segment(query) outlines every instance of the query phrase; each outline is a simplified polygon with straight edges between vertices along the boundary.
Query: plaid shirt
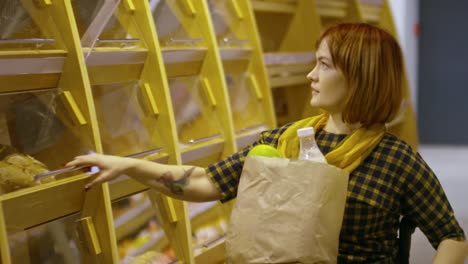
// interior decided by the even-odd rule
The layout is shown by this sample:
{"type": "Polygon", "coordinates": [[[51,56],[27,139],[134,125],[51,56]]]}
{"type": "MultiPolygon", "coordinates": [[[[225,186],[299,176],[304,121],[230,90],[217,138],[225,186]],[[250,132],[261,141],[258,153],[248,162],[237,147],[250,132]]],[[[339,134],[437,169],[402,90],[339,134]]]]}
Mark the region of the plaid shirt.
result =
{"type": "MultiPolygon", "coordinates": [[[[405,142],[387,133],[368,157],[364,160],[362,164],[351,173],[348,185],[347,200],[340,239],[338,263],[395,263],[398,247],[397,233],[400,215],[407,215],[425,234],[435,249],[443,239],[450,238],[457,240],[464,240],[464,233],[454,216],[453,211],[437,178],[418,153],[414,152],[405,142]]],[[[268,144],[276,147],[280,136],[289,125],[263,132],[253,145],[245,148],[229,157],[207,167],[206,171],[222,195],[222,202],[235,198],[237,194],[237,189],[245,158],[252,146],[259,144],[268,144]]],[[[329,153],[347,135],[337,135],[321,130],[316,135],[316,140],[323,154],[329,153]]]]}

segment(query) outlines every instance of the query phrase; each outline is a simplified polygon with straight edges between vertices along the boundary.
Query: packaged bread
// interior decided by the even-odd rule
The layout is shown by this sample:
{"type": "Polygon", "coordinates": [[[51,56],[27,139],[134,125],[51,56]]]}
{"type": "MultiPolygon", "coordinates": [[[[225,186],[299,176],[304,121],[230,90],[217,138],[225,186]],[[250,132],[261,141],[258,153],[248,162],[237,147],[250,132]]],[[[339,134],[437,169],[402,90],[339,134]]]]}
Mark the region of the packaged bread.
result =
{"type": "Polygon", "coordinates": [[[34,176],[43,173],[48,172],[47,167],[41,162],[28,155],[16,153],[6,156],[0,163],[0,193],[6,193],[14,191],[20,189],[38,185],[40,182],[34,182],[34,176]]]}

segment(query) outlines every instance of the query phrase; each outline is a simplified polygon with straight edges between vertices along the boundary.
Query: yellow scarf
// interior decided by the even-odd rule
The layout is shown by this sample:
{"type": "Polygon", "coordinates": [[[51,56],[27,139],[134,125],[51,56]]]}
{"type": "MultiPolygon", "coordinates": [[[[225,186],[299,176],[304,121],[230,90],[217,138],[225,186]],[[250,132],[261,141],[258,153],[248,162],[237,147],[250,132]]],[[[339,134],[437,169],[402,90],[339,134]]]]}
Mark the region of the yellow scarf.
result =
{"type": "MultiPolygon", "coordinates": [[[[377,144],[378,144],[385,133],[385,129],[384,125],[374,125],[368,128],[360,128],[354,131],[343,140],[331,151],[325,155],[327,162],[350,173],[359,166],[362,161],[368,156],[377,144]]],[[[299,153],[299,139],[297,135],[296,129],[313,126],[315,131],[318,131],[326,125],[329,115],[323,114],[298,121],[287,128],[279,138],[278,147],[277,147],[282,156],[286,158],[297,158],[299,153]]]]}

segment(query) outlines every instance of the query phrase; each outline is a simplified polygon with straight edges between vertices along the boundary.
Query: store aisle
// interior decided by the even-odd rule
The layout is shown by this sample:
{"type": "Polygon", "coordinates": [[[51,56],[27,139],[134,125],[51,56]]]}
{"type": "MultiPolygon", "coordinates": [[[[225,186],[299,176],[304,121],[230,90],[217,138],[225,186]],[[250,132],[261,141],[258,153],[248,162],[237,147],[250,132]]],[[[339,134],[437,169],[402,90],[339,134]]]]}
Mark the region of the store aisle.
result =
{"type": "MultiPolygon", "coordinates": [[[[437,175],[442,185],[455,212],[457,219],[464,230],[467,237],[468,235],[468,146],[461,147],[455,146],[446,146],[424,145],[420,147],[420,152],[422,156],[437,175]]],[[[411,263],[420,264],[430,263],[435,253],[434,250],[420,230],[418,228],[412,238],[411,263]]],[[[468,259],[464,263],[468,264],[468,259]]]]}

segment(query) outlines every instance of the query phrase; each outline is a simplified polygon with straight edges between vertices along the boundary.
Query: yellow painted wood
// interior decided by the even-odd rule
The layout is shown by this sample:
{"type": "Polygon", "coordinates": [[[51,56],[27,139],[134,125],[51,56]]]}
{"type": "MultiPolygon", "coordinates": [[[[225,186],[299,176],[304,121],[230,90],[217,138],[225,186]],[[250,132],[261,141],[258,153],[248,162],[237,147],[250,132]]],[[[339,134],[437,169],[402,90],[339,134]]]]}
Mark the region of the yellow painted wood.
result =
{"type": "MultiPolygon", "coordinates": [[[[148,56],[143,68],[140,79],[154,95],[159,95],[153,98],[159,110],[157,128],[166,140],[164,143],[165,152],[169,155],[168,164],[181,164],[181,154],[178,145],[177,138],[177,134],[170,96],[169,87],[166,77],[166,73],[163,60],[161,56],[162,52],[156,35],[156,31],[148,1],[144,0],[134,0],[135,7],[134,18],[139,27],[142,36],[145,40],[145,43],[148,50],[148,56]]],[[[150,190],[149,195],[154,206],[164,210],[168,213],[161,215],[163,228],[170,241],[173,248],[180,261],[186,263],[193,263],[194,256],[192,246],[190,225],[188,221],[185,202],[173,200],[169,198],[150,190]]],[[[168,1],[171,2],[171,7],[177,10],[176,15],[184,18],[182,23],[189,24],[190,18],[179,12],[173,1],[168,1]]]]}
{"type": "Polygon", "coordinates": [[[145,83],[143,86],[143,87],[147,101],[150,106],[152,114],[156,115],[157,117],[159,114],[159,110],[154,99],[154,96],[150,87],[149,84],[145,83]]]}
{"type": "MultiPolygon", "coordinates": [[[[22,1],[23,5],[32,16],[33,20],[41,26],[45,36],[54,38],[58,36],[57,45],[61,50],[15,52],[11,53],[2,52],[2,56],[24,58],[32,57],[37,58],[51,56],[51,57],[66,56],[63,73],[59,76],[49,75],[43,75],[44,79],[29,75],[9,77],[18,80],[18,84],[22,83],[20,89],[36,89],[37,87],[52,88],[58,87],[69,92],[76,100],[76,105],[86,111],[82,113],[84,120],[93,121],[92,113],[89,109],[90,96],[86,97],[85,89],[84,62],[80,59],[78,37],[73,21],[73,15],[68,2],[56,1],[51,5],[39,9],[30,2],[22,1]],[[40,79],[35,86],[32,81],[40,79]]],[[[4,208],[3,215],[7,226],[13,226],[19,230],[42,224],[80,211],[84,198],[84,186],[87,176],[76,176],[71,178],[47,184],[1,196],[2,204],[4,208]]],[[[92,141],[90,145],[99,151],[99,142],[93,141],[99,137],[93,137],[93,130],[97,127],[94,121],[94,127],[90,127],[90,123],[74,130],[78,135],[92,141]]],[[[111,239],[104,239],[108,245],[112,244],[111,239]]],[[[2,247],[6,246],[4,241],[1,241],[2,247]]]]}
{"type": "Polygon", "coordinates": [[[202,78],[202,81],[201,81],[203,89],[204,89],[205,94],[207,97],[208,101],[212,107],[216,107],[217,104],[209,81],[208,78],[202,78]]]}
{"type": "MultiPolygon", "coordinates": [[[[257,9],[255,6],[256,0],[251,0],[254,7],[255,15],[258,22],[258,35],[265,39],[263,50],[264,52],[273,53],[293,54],[299,52],[304,52],[311,53],[315,52],[316,43],[321,33],[321,25],[320,19],[315,1],[301,0],[289,3],[290,11],[288,14],[280,14],[272,10],[257,9]],[[268,44],[273,41],[278,44],[274,45],[268,44]]],[[[283,109],[280,108],[276,109],[275,118],[283,120],[277,124],[282,124],[295,121],[300,119],[305,115],[313,115],[315,109],[310,109],[309,102],[312,93],[309,92],[305,94],[301,91],[310,91],[309,82],[306,78],[307,73],[314,67],[309,63],[300,62],[296,63],[291,62],[279,64],[267,65],[269,84],[275,103],[279,106],[285,105],[288,115],[284,116],[283,109]],[[288,99],[295,98],[295,100],[288,99]]],[[[276,3],[268,1],[268,5],[276,3]]]]}
{"type": "MultiPolygon", "coordinates": [[[[289,76],[279,77],[274,77],[270,78],[271,89],[272,88],[280,88],[287,87],[286,90],[289,86],[293,85],[304,84],[302,89],[307,89],[305,84],[309,84],[309,80],[303,75],[293,75],[289,76]]],[[[288,89],[289,91],[294,92],[293,89],[288,89]]],[[[290,105],[291,107],[294,105],[290,105]]],[[[293,119],[295,118],[294,116],[293,119]]]]}
{"type": "Polygon", "coordinates": [[[135,11],[135,6],[132,0],[124,0],[123,2],[125,7],[128,11],[133,12],[135,11]]]}
{"type": "Polygon", "coordinates": [[[92,85],[96,85],[122,82],[122,83],[139,80],[144,65],[138,64],[130,64],[128,65],[116,65],[96,66],[88,67],[88,73],[90,82],[92,85]]]}
{"type": "Polygon", "coordinates": [[[86,125],[87,123],[84,117],[70,91],[63,91],[63,93],[61,94],[64,98],[67,108],[74,118],[76,124],[82,125],[86,125]]]}
{"type": "Polygon", "coordinates": [[[217,40],[215,35],[213,26],[210,22],[211,18],[207,4],[205,1],[194,2],[196,8],[199,12],[195,19],[197,24],[201,26],[200,29],[201,34],[206,43],[208,50],[203,64],[199,74],[202,80],[209,80],[209,84],[212,88],[212,94],[215,101],[210,100],[212,107],[214,101],[216,105],[216,111],[220,120],[225,143],[222,152],[221,156],[225,157],[235,152],[236,148],[233,123],[227,90],[223,72],[221,59],[217,49],[217,40]]]}
{"type": "Polygon", "coordinates": [[[313,1],[298,0],[297,5],[297,10],[286,33],[284,38],[281,40],[281,44],[279,50],[283,52],[315,52],[316,47],[315,46],[318,39],[321,33],[320,19],[316,7],[313,1]]]}
{"type": "Polygon", "coordinates": [[[324,7],[338,9],[346,9],[347,6],[349,1],[345,0],[316,0],[317,6],[320,7],[324,7]]]}
{"type": "Polygon", "coordinates": [[[198,264],[203,264],[207,263],[216,264],[220,264],[225,263],[225,256],[226,252],[225,251],[225,247],[226,247],[224,242],[223,242],[216,245],[211,248],[205,250],[200,254],[195,257],[195,263],[198,264]]]}
{"type": "Polygon", "coordinates": [[[380,26],[386,29],[390,32],[392,33],[395,38],[399,39],[398,34],[391,9],[390,5],[388,0],[383,0],[383,5],[381,8],[379,23],[379,27],[380,26]]]}
{"type": "Polygon", "coordinates": [[[263,99],[263,95],[260,89],[257,81],[255,76],[251,74],[247,76],[250,83],[253,88],[256,95],[257,99],[261,100],[263,99]]]}
{"type": "MultiPolygon", "coordinates": [[[[192,240],[190,224],[188,215],[186,202],[177,200],[173,200],[173,207],[177,214],[178,218],[174,222],[164,221],[161,223],[167,236],[171,239],[171,246],[179,257],[180,260],[186,263],[194,263],[194,256],[192,248],[192,240]]],[[[170,198],[150,189],[148,194],[152,203],[156,208],[157,215],[158,213],[161,219],[169,219],[168,212],[162,205],[168,204],[167,202],[170,198]]]]}
{"type": "Polygon", "coordinates": [[[255,76],[257,84],[263,96],[263,100],[260,101],[265,114],[267,127],[274,128],[277,124],[273,103],[272,94],[265,65],[263,59],[263,54],[259,34],[257,30],[255,17],[251,1],[245,0],[239,2],[240,9],[244,11],[245,16],[244,21],[247,32],[247,37],[251,43],[252,53],[248,70],[249,74],[255,76]]]}
{"type": "Polygon", "coordinates": [[[174,204],[174,200],[169,198],[167,198],[165,204],[164,202],[165,209],[164,211],[166,215],[165,219],[168,219],[170,223],[174,223],[178,221],[178,216],[177,218],[176,210],[174,204]]]}
{"type": "Polygon", "coordinates": [[[253,10],[258,11],[266,12],[287,13],[292,13],[296,12],[296,7],[297,6],[286,3],[272,2],[268,2],[260,0],[251,0],[253,10]]]}
{"type": "Polygon", "coordinates": [[[181,163],[180,154],[177,141],[177,134],[170,95],[168,82],[166,78],[167,74],[165,70],[164,63],[161,56],[162,52],[156,34],[156,30],[149,7],[148,1],[142,0],[134,0],[135,8],[134,18],[136,23],[140,26],[141,33],[145,40],[146,46],[148,51],[148,55],[140,76],[140,80],[148,85],[153,95],[158,95],[153,98],[159,110],[160,114],[158,118],[158,129],[166,140],[164,145],[165,151],[169,156],[169,163],[174,164],[181,163]]]}
{"type": "Polygon", "coordinates": [[[116,227],[115,232],[117,241],[124,239],[129,236],[133,235],[136,231],[141,230],[141,228],[148,224],[148,220],[149,222],[156,214],[155,209],[150,206],[149,207],[144,209],[141,213],[137,215],[124,224],[118,227],[116,227]]]}
{"type": "MultiPolygon", "coordinates": [[[[191,145],[187,146],[182,149],[181,148],[182,155],[186,154],[186,153],[194,151],[200,149],[205,149],[210,147],[211,146],[217,145],[219,144],[224,145],[225,141],[224,139],[219,137],[214,137],[216,138],[202,140],[202,141],[196,144],[191,145]]],[[[220,156],[221,158],[221,155],[218,155],[218,160],[220,156]]],[[[192,163],[190,164],[194,165],[196,164],[192,163]]],[[[227,146],[222,146],[225,147],[227,146]]],[[[202,155],[203,157],[203,152],[202,155]]]]}
{"type": "Polygon", "coordinates": [[[337,19],[344,19],[346,16],[346,10],[340,9],[327,8],[319,7],[318,10],[319,14],[324,17],[332,18],[337,19]]]}
{"type": "Polygon", "coordinates": [[[362,20],[362,13],[360,12],[359,3],[360,0],[352,0],[348,5],[348,7],[346,11],[346,15],[345,20],[347,22],[361,22],[362,20]]]}
{"type": "Polygon", "coordinates": [[[196,14],[196,10],[191,0],[182,0],[182,3],[188,15],[193,16],[196,14]]]}
{"type": "MultiPolygon", "coordinates": [[[[213,204],[215,205],[210,204],[206,208],[205,210],[192,217],[191,218],[192,229],[193,229],[195,233],[204,228],[208,226],[214,226],[218,225],[220,221],[225,221],[225,218],[223,214],[223,210],[221,208],[219,203],[213,204]]],[[[189,207],[190,209],[190,204],[189,207]]]]}
{"type": "Polygon", "coordinates": [[[64,57],[68,54],[65,50],[57,49],[54,50],[20,50],[16,51],[6,50],[0,51],[0,58],[37,58],[56,57],[64,57]]]}
{"type": "MultiPolygon", "coordinates": [[[[69,56],[66,61],[64,74],[60,77],[60,82],[57,86],[57,81],[53,82],[54,87],[58,86],[66,90],[69,98],[75,98],[77,102],[72,103],[76,113],[79,106],[83,111],[83,120],[90,120],[89,125],[95,125],[90,129],[88,125],[83,131],[77,131],[77,133],[92,131],[92,136],[87,138],[93,139],[96,151],[102,152],[99,134],[97,129],[91,90],[88,79],[85,65],[82,57],[83,53],[79,46],[78,38],[70,10],[69,1],[52,6],[50,10],[60,20],[61,30],[65,32],[64,40],[69,56]]],[[[8,207],[8,213],[14,222],[26,226],[33,226],[70,213],[79,211],[84,200],[83,191],[85,180],[80,178],[74,178],[72,182],[67,182],[55,187],[49,186],[40,188],[38,193],[19,192],[16,196],[8,196],[4,199],[12,199],[16,201],[26,199],[27,203],[22,205],[35,206],[48,212],[44,214],[37,211],[35,215],[27,217],[20,221],[14,217],[22,216],[12,212],[18,209],[18,203],[6,200],[8,207]],[[47,200],[57,196],[62,197],[59,201],[53,200],[60,205],[54,207],[52,202],[48,204],[47,200]],[[60,201],[66,201],[63,205],[60,201]]],[[[113,231],[109,203],[110,194],[106,193],[106,187],[96,189],[94,188],[87,194],[83,211],[84,215],[88,214],[95,222],[98,231],[97,235],[101,243],[103,253],[90,261],[97,263],[117,263],[116,243],[113,231]]],[[[145,77],[153,76],[159,71],[158,66],[153,59],[153,66],[147,68],[145,77]]],[[[177,162],[175,155],[175,143],[166,149],[172,150],[171,160],[177,162]]],[[[160,85],[160,82],[149,82],[151,90],[160,85]]],[[[185,231],[187,237],[190,237],[190,232],[185,231]]],[[[192,257],[187,256],[188,264],[192,257]]],[[[161,100],[169,101],[167,96],[161,100]]],[[[32,210],[21,210],[29,213],[32,210]]],[[[169,133],[174,135],[174,129],[169,133]]],[[[145,24],[149,25],[149,19],[145,24]]],[[[179,244],[185,244],[182,240],[179,244]]],[[[102,72],[97,69],[96,73],[102,72]]],[[[168,117],[163,118],[170,121],[168,117]]],[[[151,77],[147,79],[155,80],[151,77]]],[[[68,102],[74,102],[69,99],[68,102]]]]}
{"type": "Polygon", "coordinates": [[[8,241],[8,237],[4,216],[4,212],[2,203],[0,201],[0,257],[1,263],[5,264],[9,264],[11,263],[10,250],[8,241]]]}
{"type": "Polygon", "coordinates": [[[41,0],[42,4],[46,6],[51,5],[52,5],[52,0],[41,0]]]}
{"type": "Polygon", "coordinates": [[[313,64],[291,64],[287,65],[272,65],[268,66],[267,71],[268,69],[268,74],[270,77],[277,76],[281,74],[286,72],[291,74],[301,74],[305,77],[311,70],[314,66],[313,64]]]}
{"type": "Polygon", "coordinates": [[[177,1],[173,0],[167,0],[166,3],[177,18],[183,27],[187,32],[189,36],[196,38],[200,37],[199,35],[198,28],[193,24],[197,16],[197,9],[194,4],[191,0],[181,0],[177,1]]]}
{"type": "MultiPolygon", "coordinates": [[[[145,38],[141,34],[139,27],[140,25],[136,24],[134,19],[135,17],[136,9],[134,0],[132,0],[131,4],[125,0],[119,4],[115,12],[114,11],[114,16],[119,22],[123,29],[127,32],[127,36],[131,38],[138,39],[145,38]],[[131,9],[133,6],[133,10],[131,9]]],[[[144,42],[138,42],[139,49],[145,50],[144,42]]],[[[100,51],[106,51],[104,50],[97,50],[100,51]]],[[[115,51],[115,47],[113,50],[115,51]]]]}
{"type": "Polygon", "coordinates": [[[228,222],[231,216],[231,213],[236,200],[234,199],[227,202],[221,204],[221,208],[224,212],[224,214],[228,220],[228,222]]]}
{"type": "Polygon", "coordinates": [[[236,14],[237,18],[242,20],[244,17],[243,13],[238,4],[238,1],[234,0],[229,0],[229,2],[234,10],[235,14],[236,14]]]}
{"type": "Polygon", "coordinates": [[[49,9],[52,16],[57,21],[57,26],[66,47],[68,55],[64,67],[64,71],[61,77],[58,87],[65,91],[70,91],[77,104],[80,108],[84,117],[88,124],[75,129],[74,132],[81,137],[87,136],[84,142],[94,147],[94,151],[102,153],[102,149],[95,111],[94,103],[92,97],[91,87],[89,83],[89,79],[81,49],[79,34],[76,26],[70,1],[55,1],[49,9]]]}
{"type": "Polygon", "coordinates": [[[229,73],[240,73],[248,71],[248,69],[250,62],[249,60],[231,60],[227,61],[222,61],[224,72],[229,73]]]}
{"type": "Polygon", "coordinates": [[[0,87],[0,93],[11,92],[16,92],[28,90],[37,90],[42,89],[53,88],[57,87],[60,79],[61,74],[58,73],[54,74],[37,74],[25,76],[23,75],[0,75],[0,83],[2,84],[0,87]]]}
{"type": "Polygon", "coordinates": [[[381,16],[382,6],[383,5],[376,5],[376,4],[360,2],[360,6],[363,13],[363,17],[364,19],[367,23],[376,24],[379,22],[381,16]]]}
{"type": "Polygon", "coordinates": [[[57,20],[48,13],[55,7],[51,2],[49,5],[50,0],[40,0],[40,5],[39,6],[35,4],[37,2],[30,0],[20,0],[24,9],[28,12],[29,15],[36,25],[40,27],[43,37],[55,39],[56,43],[55,45],[59,48],[64,48],[65,45],[61,37],[62,33],[59,28],[59,23],[63,21],[57,20]],[[55,22],[61,21],[58,23],[55,22]]]}
{"type": "Polygon", "coordinates": [[[94,256],[102,253],[101,246],[97,236],[95,227],[93,221],[92,217],[85,217],[78,220],[77,221],[77,226],[78,234],[81,239],[86,246],[86,251],[87,249],[88,253],[94,256]]]}
{"type": "Polygon", "coordinates": [[[167,76],[167,77],[171,77],[190,76],[195,75],[200,72],[203,62],[204,61],[195,61],[191,62],[187,62],[168,64],[165,65],[167,76]]]}
{"type": "MultiPolygon", "coordinates": [[[[113,222],[111,203],[108,185],[108,183],[105,183],[99,186],[96,186],[87,191],[85,197],[81,213],[81,218],[91,217],[93,220],[99,242],[102,249],[102,254],[95,255],[91,254],[85,256],[85,263],[118,263],[118,257],[116,249],[116,240],[113,222]]],[[[92,245],[88,245],[89,248],[92,245]]]]}
{"type": "Polygon", "coordinates": [[[145,191],[149,189],[148,187],[134,180],[130,179],[126,179],[124,180],[110,183],[110,196],[112,201],[116,200],[139,193],[145,191]]]}
{"type": "MultiPolygon", "coordinates": [[[[246,60],[239,59],[223,61],[221,55],[223,51],[218,45],[214,32],[213,25],[208,25],[204,34],[210,40],[209,44],[213,46],[218,53],[212,54],[208,53],[202,72],[202,76],[212,76],[209,81],[217,80],[217,76],[213,76],[216,71],[213,68],[217,70],[221,69],[221,73],[247,73],[247,81],[252,87],[257,98],[262,100],[258,101],[265,110],[267,117],[265,121],[269,126],[274,127],[276,122],[274,116],[271,98],[271,94],[265,69],[263,63],[263,57],[261,51],[261,47],[255,29],[255,24],[251,7],[247,1],[234,1],[228,3],[233,8],[238,20],[230,18],[230,28],[234,38],[245,39],[249,40],[247,45],[250,51],[250,57],[246,60]],[[217,61],[221,60],[221,63],[217,62],[213,66],[205,64],[211,60],[212,55],[217,61]],[[237,10],[241,11],[242,15],[236,12],[236,7],[231,4],[237,4],[237,10]],[[205,69],[209,69],[206,73],[211,75],[204,75],[205,69]]],[[[202,255],[196,257],[196,263],[204,263],[205,260],[211,263],[223,262],[225,258],[222,245],[219,247],[207,248],[202,255]],[[203,256],[207,257],[204,260],[203,256]]],[[[219,98],[224,101],[226,96],[226,85],[222,79],[220,85],[212,84],[212,87],[221,88],[224,90],[213,89],[213,92],[223,93],[216,97],[220,108],[224,105],[228,106],[226,113],[232,119],[232,115],[229,102],[223,103],[219,103],[219,98]]],[[[202,159],[197,159],[189,163],[207,165],[209,161],[202,159]]],[[[227,207],[222,207],[225,209],[222,214],[229,218],[231,209],[227,207]]],[[[204,142],[207,148],[213,145],[217,139],[213,139],[208,142],[204,142]]],[[[231,138],[227,136],[225,145],[232,144],[231,138]]],[[[183,152],[188,153],[197,149],[186,148],[183,152]]],[[[193,229],[197,225],[195,219],[192,219],[193,229]]],[[[225,112],[222,109],[219,113],[225,116],[225,112]]],[[[230,122],[226,126],[233,126],[230,122]]],[[[199,146],[202,151],[204,147],[199,146]]],[[[231,136],[232,130],[228,135],[231,136]]],[[[205,10],[208,7],[204,6],[205,10]]]]}
{"type": "Polygon", "coordinates": [[[0,196],[1,203],[2,201],[4,218],[6,223],[14,223],[15,228],[19,230],[27,229],[31,227],[45,223],[80,211],[84,198],[84,187],[90,176],[84,175],[77,176],[49,183],[26,189],[18,190],[18,191],[0,196]]]}

